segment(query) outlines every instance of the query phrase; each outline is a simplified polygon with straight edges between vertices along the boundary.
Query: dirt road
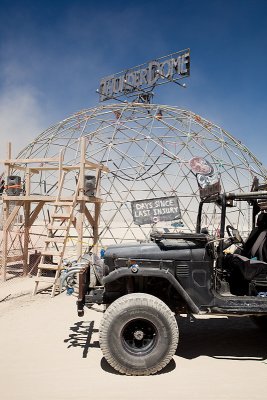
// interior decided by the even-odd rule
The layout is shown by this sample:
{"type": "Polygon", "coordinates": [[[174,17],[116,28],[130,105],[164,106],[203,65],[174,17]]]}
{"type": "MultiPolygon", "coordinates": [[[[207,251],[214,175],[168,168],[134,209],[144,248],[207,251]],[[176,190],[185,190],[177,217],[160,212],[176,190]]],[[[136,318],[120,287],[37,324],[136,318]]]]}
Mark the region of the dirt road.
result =
{"type": "Polygon", "coordinates": [[[190,323],[185,317],[179,319],[180,341],[176,355],[171,363],[158,375],[147,377],[128,377],[117,374],[103,359],[98,341],[98,326],[102,316],[101,312],[87,310],[84,317],[80,318],[76,315],[75,298],[62,294],[52,300],[47,293],[33,298],[28,294],[15,299],[0,302],[0,361],[1,365],[0,380],[0,395],[2,400],[82,400],[86,399],[125,400],[135,399],[161,400],[165,399],[214,400],[226,399],[241,400],[267,399],[267,339],[247,318],[202,318],[190,323]]]}

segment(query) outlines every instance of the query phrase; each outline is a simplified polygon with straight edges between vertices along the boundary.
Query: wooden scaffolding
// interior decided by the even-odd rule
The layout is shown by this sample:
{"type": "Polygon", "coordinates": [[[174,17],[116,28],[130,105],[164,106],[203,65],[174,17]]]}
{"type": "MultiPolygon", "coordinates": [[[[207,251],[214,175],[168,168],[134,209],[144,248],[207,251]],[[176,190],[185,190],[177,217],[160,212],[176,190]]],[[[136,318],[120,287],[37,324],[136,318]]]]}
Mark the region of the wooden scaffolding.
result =
{"type": "Polygon", "coordinates": [[[9,262],[21,260],[23,264],[23,276],[27,276],[29,272],[29,242],[30,230],[45,205],[51,205],[54,209],[54,214],[51,215],[54,221],[58,219],[65,222],[65,233],[61,234],[61,239],[55,238],[55,233],[60,229],[59,225],[55,226],[47,226],[47,237],[44,248],[41,255],[41,264],[44,264],[44,257],[49,255],[54,256],[54,250],[50,252],[50,247],[49,242],[62,242],[63,246],[57,254],[59,261],[53,264],[58,266],[54,270],[59,270],[65,251],[69,233],[70,227],[74,227],[77,233],[77,239],[76,256],[78,260],[81,257],[85,223],[88,222],[92,229],[92,244],[94,251],[98,251],[99,227],[99,220],[102,201],[100,197],[100,193],[101,173],[108,173],[108,168],[100,164],[96,164],[86,159],[86,138],[80,138],[80,158],[79,163],[72,165],[64,164],[64,155],[61,150],[58,157],[52,158],[24,158],[11,159],[11,143],[8,144],[7,158],[3,162],[5,166],[5,177],[10,176],[12,170],[24,174],[24,187],[22,193],[16,196],[5,193],[2,194],[3,212],[2,268],[2,275],[1,277],[4,282],[7,278],[7,267],[9,262]],[[42,171],[58,171],[57,188],[57,192],[55,196],[45,195],[40,195],[31,193],[31,180],[32,176],[42,171]],[[21,208],[23,209],[24,219],[24,232],[22,241],[23,253],[21,256],[10,256],[8,253],[8,237],[10,229],[21,208]],[[74,195],[67,197],[63,190],[65,176],[71,171],[75,171],[78,180],[74,184],[74,195]],[[95,186],[94,195],[85,195],[84,179],[87,170],[93,171],[95,178],[95,186]],[[62,207],[67,207],[68,215],[64,217],[64,212],[59,216],[58,211],[62,207]],[[90,210],[86,206],[90,204],[90,210]]]}

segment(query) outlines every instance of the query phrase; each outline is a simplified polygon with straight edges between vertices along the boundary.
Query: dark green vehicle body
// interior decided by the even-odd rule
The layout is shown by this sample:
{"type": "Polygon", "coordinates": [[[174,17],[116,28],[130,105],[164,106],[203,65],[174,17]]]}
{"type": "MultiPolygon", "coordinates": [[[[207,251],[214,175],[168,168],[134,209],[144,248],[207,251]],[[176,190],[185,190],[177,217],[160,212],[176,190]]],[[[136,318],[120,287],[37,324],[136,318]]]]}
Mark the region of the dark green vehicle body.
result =
{"type": "Polygon", "coordinates": [[[153,233],[149,243],[111,246],[106,250],[103,262],[103,269],[98,287],[90,287],[90,267],[82,272],[80,278],[80,287],[78,303],[78,313],[82,316],[84,306],[90,307],[93,303],[110,305],[114,301],[122,296],[132,293],[145,293],[150,294],[160,299],[176,314],[183,313],[202,314],[253,315],[258,316],[267,314],[267,298],[261,296],[267,289],[267,264],[261,261],[255,262],[248,261],[246,269],[253,268],[260,263],[259,273],[254,276],[249,280],[245,278],[241,267],[238,275],[229,261],[229,256],[225,255],[225,248],[233,243],[237,243],[238,239],[234,236],[229,238],[225,237],[226,214],[228,206],[232,206],[235,200],[250,202],[253,222],[255,226],[256,215],[259,211],[259,204],[267,200],[267,191],[236,194],[232,193],[207,197],[200,202],[197,222],[196,233],[153,233]],[[215,202],[221,210],[220,237],[216,239],[207,233],[202,233],[201,221],[203,204],[215,202]]]}

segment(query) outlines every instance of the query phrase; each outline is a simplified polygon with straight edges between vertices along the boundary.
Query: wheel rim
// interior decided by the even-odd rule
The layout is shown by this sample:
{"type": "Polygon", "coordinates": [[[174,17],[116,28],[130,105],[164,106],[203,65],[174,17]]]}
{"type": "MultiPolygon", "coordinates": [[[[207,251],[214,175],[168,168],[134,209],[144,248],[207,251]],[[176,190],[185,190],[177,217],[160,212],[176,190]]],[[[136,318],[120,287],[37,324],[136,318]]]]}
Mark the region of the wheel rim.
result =
{"type": "Polygon", "coordinates": [[[158,336],[157,330],[155,326],[151,321],[144,319],[134,319],[126,324],[121,333],[121,338],[124,348],[130,353],[137,355],[137,354],[144,355],[152,351],[156,344],[158,336]]]}

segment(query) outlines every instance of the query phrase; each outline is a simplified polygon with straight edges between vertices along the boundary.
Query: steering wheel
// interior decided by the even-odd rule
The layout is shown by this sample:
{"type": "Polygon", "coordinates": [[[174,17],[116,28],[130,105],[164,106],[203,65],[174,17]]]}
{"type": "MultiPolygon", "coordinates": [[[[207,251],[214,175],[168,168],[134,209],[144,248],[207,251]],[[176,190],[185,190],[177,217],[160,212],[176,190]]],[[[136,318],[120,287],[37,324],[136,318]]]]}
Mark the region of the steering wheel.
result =
{"type": "Polygon", "coordinates": [[[227,233],[233,244],[234,243],[239,243],[243,244],[244,242],[241,236],[239,230],[230,225],[227,225],[226,228],[227,233]]]}

